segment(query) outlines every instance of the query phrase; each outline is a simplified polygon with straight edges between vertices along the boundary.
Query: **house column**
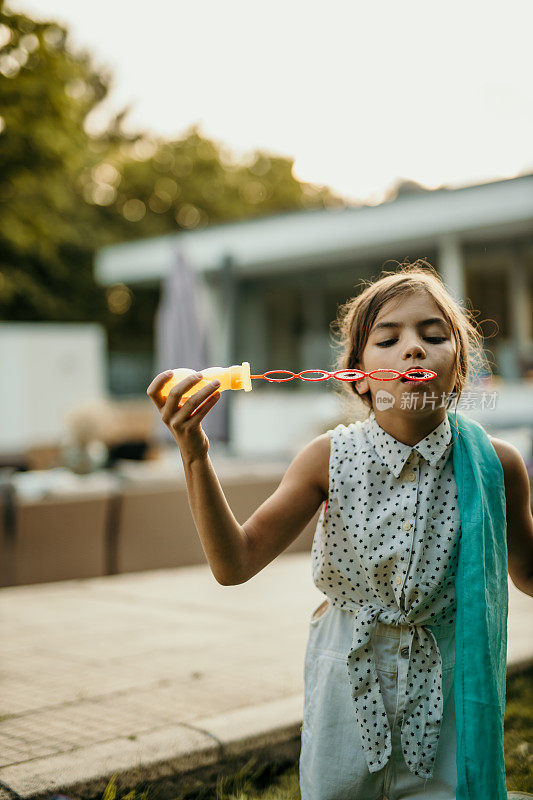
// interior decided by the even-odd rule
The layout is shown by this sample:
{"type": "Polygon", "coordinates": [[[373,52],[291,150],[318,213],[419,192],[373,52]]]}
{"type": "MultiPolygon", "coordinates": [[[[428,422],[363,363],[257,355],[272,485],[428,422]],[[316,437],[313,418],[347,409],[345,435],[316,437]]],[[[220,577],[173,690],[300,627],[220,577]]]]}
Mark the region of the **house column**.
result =
{"type": "Polygon", "coordinates": [[[229,366],[234,363],[236,344],[236,329],[237,281],[234,271],[233,259],[229,256],[225,256],[222,260],[218,271],[210,275],[203,288],[204,307],[211,317],[208,321],[209,339],[207,346],[209,365],[229,366]]]}
{"type": "Polygon", "coordinates": [[[532,305],[523,252],[519,245],[511,246],[509,273],[509,293],[508,297],[511,338],[516,355],[517,362],[517,372],[516,379],[520,378],[520,363],[530,358],[532,349],[532,305]]]}
{"type": "Polygon", "coordinates": [[[439,244],[439,270],[442,280],[450,294],[462,305],[465,303],[466,295],[466,290],[464,270],[464,259],[460,241],[457,236],[451,235],[440,237],[439,244]]]}
{"type": "Polygon", "coordinates": [[[304,328],[300,342],[300,361],[303,369],[329,369],[329,363],[331,356],[329,343],[328,328],[323,291],[320,286],[312,282],[310,287],[303,290],[301,294],[304,328]]]}
{"type": "Polygon", "coordinates": [[[241,326],[241,337],[238,342],[237,351],[246,360],[250,362],[252,373],[257,373],[272,369],[269,360],[269,327],[267,310],[260,283],[256,285],[249,285],[245,290],[241,290],[241,306],[239,313],[242,321],[241,326]]]}

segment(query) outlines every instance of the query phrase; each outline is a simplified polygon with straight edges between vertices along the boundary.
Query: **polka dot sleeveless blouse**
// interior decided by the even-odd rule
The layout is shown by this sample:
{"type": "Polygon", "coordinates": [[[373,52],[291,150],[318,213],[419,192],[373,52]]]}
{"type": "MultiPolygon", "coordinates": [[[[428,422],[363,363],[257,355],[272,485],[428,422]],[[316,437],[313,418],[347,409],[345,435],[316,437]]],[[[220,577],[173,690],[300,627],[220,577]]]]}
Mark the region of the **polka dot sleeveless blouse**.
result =
{"type": "Polygon", "coordinates": [[[337,426],[330,434],[329,493],[318,520],[312,551],[313,582],[337,608],[353,612],[353,636],[347,663],[355,714],[369,771],[377,772],[387,764],[391,751],[391,734],[374,663],[371,636],[378,621],[390,625],[410,625],[407,703],[401,729],[402,754],[410,771],[422,778],[431,778],[438,742],[443,705],[441,655],[430,625],[455,625],[456,601],[454,583],[457,566],[460,521],[451,450],[451,428],[447,417],[414,447],[401,443],[381,428],[372,410],[366,421],[337,426]]]}

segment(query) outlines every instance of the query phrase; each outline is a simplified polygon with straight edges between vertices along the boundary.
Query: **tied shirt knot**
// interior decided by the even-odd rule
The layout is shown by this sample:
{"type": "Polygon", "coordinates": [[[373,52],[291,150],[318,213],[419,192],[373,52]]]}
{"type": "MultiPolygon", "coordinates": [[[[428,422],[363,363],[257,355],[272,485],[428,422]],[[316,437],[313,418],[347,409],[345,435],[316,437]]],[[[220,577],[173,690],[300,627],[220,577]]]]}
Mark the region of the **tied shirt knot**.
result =
{"type": "Polygon", "coordinates": [[[407,674],[407,686],[411,688],[406,697],[401,733],[401,743],[407,765],[413,773],[422,778],[431,778],[436,755],[443,712],[442,679],[442,662],[439,648],[432,632],[422,624],[412,622],[406,613],[369,604],[359,607],[354,614],[352,643],[347,658],[348,675],[364,752],[369,772],[377,772],[387,764],[392,751],[391,732],[381,693],[372,644],[372,638],[378,622],[390,625],[408,625],[409,643],[407,648],[402,648],[402,655],[409,658],[407,674]],[[412,674],[420,657],[432,665],[429,692],[418,691],[412,674]]]}

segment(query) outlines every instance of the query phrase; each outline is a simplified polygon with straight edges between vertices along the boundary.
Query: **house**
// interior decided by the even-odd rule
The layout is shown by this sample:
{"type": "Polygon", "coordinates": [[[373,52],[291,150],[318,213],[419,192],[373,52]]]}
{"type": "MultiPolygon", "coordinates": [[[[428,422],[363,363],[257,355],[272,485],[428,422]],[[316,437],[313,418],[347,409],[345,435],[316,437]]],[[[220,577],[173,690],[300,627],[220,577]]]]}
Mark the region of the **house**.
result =
{"type": "MultiPolygon", "coordinates": [[[[532,422],[533,352],[532,307],[533,281],[533,174],[460,188],[402,191],[393,199],[380,205],[299,211],[219,225],[102,248],[96,255],[96,279],[104,285],[161,286],[179,251],[198,278],[211,327],[209,342],[210,364],[227,365],[249,360],[255,373],[275,369],[300,370],[316,368],[329,369],[333,363],[329,325],[336,316],[338,305],[355,294],[359,280],[376,278],[382,269],[393,270],[397,262],[423,257],[436,267],[453,296],[479,312],[494,373],[501,379],[508,400],[500,408],[499,424],[532,422]]],[[[340,413],[334,393],[296,380],[281,387],[257,385],[249,396],[232,398],[232,435],[240,450],[267,452],[272,443],[272,423],[276,425],[278,443],[290,439],[292,447],[340,413]]]]}

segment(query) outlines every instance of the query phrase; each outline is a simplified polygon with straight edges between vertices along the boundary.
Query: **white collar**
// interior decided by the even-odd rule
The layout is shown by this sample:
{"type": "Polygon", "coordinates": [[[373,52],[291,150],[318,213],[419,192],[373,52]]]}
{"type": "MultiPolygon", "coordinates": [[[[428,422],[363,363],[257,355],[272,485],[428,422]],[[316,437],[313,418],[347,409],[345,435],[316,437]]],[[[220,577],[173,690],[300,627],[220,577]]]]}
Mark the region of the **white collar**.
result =
{"type": "Polygon", "coordinates": [[[378,423],[372,410],[369,416],[363,423],[364,428],[370,441],[384,465],[388,466],[395,476],[399,477],[403,466],[414,449],[429,462],[430,466],[435,466],[447,450],[449,455],[450,450],[447,446],[451,440],[451,428],[447,414],[439,425],[424,438],[413,446],[402,443],[386,432],[378,423]]]}

